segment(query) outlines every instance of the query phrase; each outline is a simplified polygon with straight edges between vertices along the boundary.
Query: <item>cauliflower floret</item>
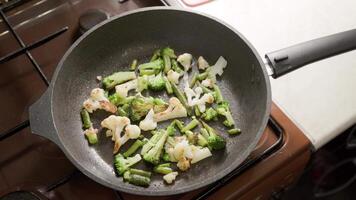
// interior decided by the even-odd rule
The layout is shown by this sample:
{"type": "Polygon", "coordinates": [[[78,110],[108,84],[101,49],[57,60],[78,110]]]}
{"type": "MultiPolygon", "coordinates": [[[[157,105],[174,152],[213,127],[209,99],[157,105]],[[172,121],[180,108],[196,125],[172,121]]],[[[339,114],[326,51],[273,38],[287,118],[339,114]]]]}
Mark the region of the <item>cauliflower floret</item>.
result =
{"type": "Polygon", "coordinates": [[[210,71],[209,72],[209,78],[214,82],[212,83],[216,83],[216,77],[217,75],[221,76],[223,73],[224,68],[227,66],[227,61],[221,56],[220,56],[214,66],[212,66],[210,71]]]}
{"type": "Polygon", "coordinates": [[[89,99],[85,100],[83,103],[83,107],[90,113],[98,109],[103,109],[109,112],[114,113],[117,111],[117,107],[111,103],[105,95],[104,89],[96,88],[91,91],[91,93],[89,99]]]}
{"type": "Polygon", "coordinates": [[[130,81],[129,81],[125,83],[115,86],[116,93],[117,93],[123,97],[127,97],[130,90],[137,89],[138,84],[137,83],[137,79],[135,79],[130,81]]]}
{"type": "Polygon", "coordinates": [[[185,157],[184,157],[178,161],[177,166],[181,171],[185,171],[189,169],[190,167],[190,160],[185,157]]]}
{"type": "Polygon", "coordinates": [[[191,164],[193,164],[198,162],[208,157],[212,156],[212,154],[209,149],[210,148],[204,147],[205,148],[194,146],[195,145],[191,145],[191,150],[193,155],[192,157],[191,164]]]}
{"type": "Polygon", "coordinates": [[[140,121],[139,126],[143,131],[147,131],[155,129],[157,127],[157,123],[154,119],[154,114],[155,116],[153,109],[150,109],[150,110],[146,116],[144,120],[140,121]]]}
{"type": "Polygon", "coordinates": [[[167,109],[165,111],[154,114],[154,121],[157,122],[165,121],[166,120],[184,117],[188,116],[187,115],[187,111],[186,109],[179,100],[178,98],[174,97],[173,97],[169,99],[169,105],[167,109]]]}
{"type": "Polygon", "coordinates": [[[116,154],[119,150],[122,145],[121,136],[122,135],[120,135],[125,126],[129,125],[130,123],[130,118],[112,115],[105,119],[101,122],[101,126],[108,129],[107,131],[107,135],[109,131],[109,135],[111,134],[115,142],[114,149],[113,153],[116,154]]]}
{"type": "Polygon", "coordinates": [[[169,70],[167,73],[167,78],[169,81],[174,83],[177,84],[179,83],[179,79],[181,75],[181,74],[178,73],[172,70],[169,70]]]}
{"type": "Polygon", "coordinates": [[[208,78],[204,80],[201,82],[202,85],[209,88],[213,88],[214,84],[214,82],[210,79],[208,78]]]}
{"type": "Polygon", "coordinates": [[[206,107],[206,103],[211,104],[214,102],[214,98],[212,94],[208,93],[206,94],[205,94],[199,99],[194,100],[192,103],[192,105],[197,105],[200,111],[201,112],[205,112],[206,107]]]}
{"type": "Polygon", "coordinates": [[[173,172],[169,173],[163,176],[163,178],[167,184],[172,184],[174,180],[175,180],[178,175],[178,172],[173,172]]]}
{"type": "Polygon", "coordinates": [[[132,124],[125,126],[125,133],[121,138],[121,145],[125,144],[129,139],[136,139],[140,136],[141,132],[140,128],[136,125],[130,125],[132,124]]]}
{"type": "Polygon", "coordinates": [[[198,59],[198,68],[202,70],[204,70],[210,66],[208,62],[203,58],[205,57],[200,56],[198,59]]]}
{"type": "Polygon", "coordinates": [[[177,61],[184,67],[184,71],[188,71],[191,67],[191,64],[193,56],[192,55],[188,53],[184,53],[184,54],[178,56],[177,61]]]}

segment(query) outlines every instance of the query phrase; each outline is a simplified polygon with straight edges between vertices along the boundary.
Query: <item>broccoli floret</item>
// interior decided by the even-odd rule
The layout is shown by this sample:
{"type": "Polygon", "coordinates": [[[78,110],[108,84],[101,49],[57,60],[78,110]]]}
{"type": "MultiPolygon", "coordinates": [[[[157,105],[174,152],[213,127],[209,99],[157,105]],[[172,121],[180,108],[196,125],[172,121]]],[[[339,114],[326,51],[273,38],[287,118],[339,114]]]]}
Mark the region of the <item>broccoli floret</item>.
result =
{"type": "Polygon", "coordinates": [[[163,164],[162,164],[155,166],[153,170],[154,170],[154,172],[162,174],[168,174],[172,172],[173,171],[171,167],[170,168],[170,163],[165,163],[163,164]]]}
{"type": "Polygon", "coordinates": [[[137,98],[133,99],[131,103],[130,102],[129,113],[130,119],[133,121],[137,121],[141,120],[144,116],[146,116],[149,111],[153,106],[152,102],[147,101],[146,98],[136,97],[137,98]]]}
{"type": "Polygon", "coordinates": [[[144,176],[132,173],[130,171],[126,171],[123,176],[124,180],[130,183],[131,184],[138,186],[148,187],[151,181],[149,177],[144,176]]]}
{"type": "Polygon", "coordinates": [[[121,175],[126,171],[132,166],[137,163],[141,160],[141,156],[138,154],[132,157],[129,157],[125,159],[123,155],[119,153],[120,154],[115,155],[114,162],[115,168],[118,174],[121,175]]]}
{"type": "Polygon", "coordinates": [[[128,104],[125,104],[120,107],[118,107],[117,114],[120,116],[125,117],[129,117],[130,104],[126,103],[128,104]]]}
{"type": "Polygon", "coordinates": [[[163,74],[159,74],[154,77],[149,79],[148,81],[148,85],[149,89],[156,91],[159,91],[165,89],[166,85],[166,82],[162,75],[163,74]]]}
{"type": "Polygon", "coordinates": [[[122,71],[124,72],[117,72],[104,78],[102,82],[104,87],[108,90],[109,90],[113,88],[117,85],[128,81],[136,78],[136,76],[135,72],[128,72],[122,71]]]}
{"type": "Polygon", "coordinates": [[[235,123],[229,108],[229,103],[226,101],[224,101],[219,104],[218,105],[216,109],[217,113],[220,115],[224,116],[225,117],[225,121],[224,119],[223,124],[227,127],[232,127],[236,124],[235,123]]]}
{"type": "Polygon", "coordinates": [[[110,102],[116,106],[122,105],[122,104],[126,103],[126,98],[117,93],[113,93],[115,94],[110,95],[108,99],[109,99],[110,102]]]}
{"type": "Polygon", "coordinates": [[[157,74],[162,71],[163,65],[163,61],[160,59],[158,59],[151,62],[142,64],[138,66],[139,72],[141,76],[146,75],[150,75],[157,74]]]}
{"type": "Polygon", "coordinates": [[[161,54],[162,56],[166,55],[170,58],[177,58],[177,56],[175,54],[174,50],[169,47],[165,47],[167,48],[162,49],[161,54]]]}
{"type": "Polygon", "coordinates": [[[167,126],[166,130],[169,136],[174,136],[176,131],[177,131],[175,127],[175,122],[174,121],[168,126],[167,126]]]}
{"type": "Polygon", "coordinates": [[[154,135],[152,137],[143,147],[141,153],[142,155],[143,153],[143,159],[148,162],[153,164],[156,165],[159,163],[160,159],[163,149],[165,142],[168,136],[168,135],[167,131],[163,130],[160,131],[154,135]]]}
{"type": "Polygon", "coordinates": [[[206,123],[202,121],[201,121],[203,125],[204,129],[202,127],[201,132],[202,134],[206,139],[208,143],[208,147],[209,147],[212,149],[216,150],[225,148],[226,143],[224,139],[219,135],[218,135],[216,131],[206,123]]]}
{"type": "Polygon", "coordinates": [[[217,120],[217,116],[218,114],[216,110],[212,108],[207,109],[204,113],[203,112],[202,118],[207,121],[216,120],[217,120]]]}

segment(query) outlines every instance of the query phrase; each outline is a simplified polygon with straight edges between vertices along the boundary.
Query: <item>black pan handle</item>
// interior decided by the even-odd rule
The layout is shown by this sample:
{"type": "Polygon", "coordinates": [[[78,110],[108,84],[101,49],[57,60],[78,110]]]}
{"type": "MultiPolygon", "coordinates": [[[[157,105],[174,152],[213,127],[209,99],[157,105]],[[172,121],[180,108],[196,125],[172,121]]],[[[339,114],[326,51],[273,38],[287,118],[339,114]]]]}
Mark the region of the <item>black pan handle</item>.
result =
{"type": "Polygon", "coordinates": [[[272,70],[272,77],[277,78],[310,63],[317,61],[339,54],[356,49],[356,29],[351,30],[324,37],[302,43],[266,54],[265,56],[267,60],[268,64],[272,70]]]}
{"type": "Polygon", "coordinates": [[[50,95],[51,93],[51,87],[49,87],[45,93],[41,96],[39,100],[29,107],[29,116],[31,132],[34,134],[44,137],[50,140],[56,144],[60,147],[61,147],[60,141],[58,137],[57,133],[53,120],[51,111],[51,107],[50,103],[51,99],[50,95]]]}

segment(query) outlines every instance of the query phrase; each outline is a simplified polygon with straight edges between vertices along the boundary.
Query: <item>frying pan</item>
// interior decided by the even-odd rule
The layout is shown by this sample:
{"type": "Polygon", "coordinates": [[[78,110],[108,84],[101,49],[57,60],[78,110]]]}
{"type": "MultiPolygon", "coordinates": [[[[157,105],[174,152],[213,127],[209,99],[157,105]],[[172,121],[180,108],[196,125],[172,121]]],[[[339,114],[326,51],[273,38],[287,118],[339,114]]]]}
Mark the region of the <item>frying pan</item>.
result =
{"type": "MultiPolygon", "coordinates": [[[[186,192],[203,187],[218,180],[233,170],[244,161],[254,148],[266,126],[270,112],[271,102],[271,91],[267,69],[261,58],[245,37],[228,25],[212,17],[194,12],[180,9],[161,7],[154,7],[141,9],[123,14],[106,21],[96,26],[76,41],[65,54],[58,65],[49,88],[37,102],[30,107],[30,122],[32,132],[47,138],[57,144],[76,167],[89,177],[98,182],[113,189],[140,195],[171,195],[186,192]],[[127,69],[130,61],[137,59],[142,62],[148,60],[154,50],[168,45],[179,53],[190,52],[196,57],[203,55],[212,65],[220,55],[225,57],[228,62],[228,66],[225,71],[223,77],[219,82],[223,95],[231,104],[234,118],[243,133],[239,136],[231,137],[224,133],[223,137],[227,138],[226,150],[214,152],[213,156],[198,163],[185,173],[180,173],[179,177],[173,185],[165,185],[160,175],[154,176],[151,185],[147,188],[137,187],[124,182],[116,176],[113,167],[112,142],[101,133],[99,137],[99,145],[89,146],[84,138],[79,112],[83,101],[88,97],[91,89],[100,86],[95,78],[99,75],[105,76],[114,72],[127,69]]],[[[270,67],[270,74],[275,78],[311,62],[356,48],[356,29],[305,43],[268,54],[266,58],[270,67]]],[[[96,112],[93,117],[95,127],[99,127],[100,120],[109,115],[104,112],[96,112]]],[[[214,125],[215,128],[222,132],[222,126],[214,125]]],[[[140,168],[148,168],[146,164],[141,164],[140,168]]]]}

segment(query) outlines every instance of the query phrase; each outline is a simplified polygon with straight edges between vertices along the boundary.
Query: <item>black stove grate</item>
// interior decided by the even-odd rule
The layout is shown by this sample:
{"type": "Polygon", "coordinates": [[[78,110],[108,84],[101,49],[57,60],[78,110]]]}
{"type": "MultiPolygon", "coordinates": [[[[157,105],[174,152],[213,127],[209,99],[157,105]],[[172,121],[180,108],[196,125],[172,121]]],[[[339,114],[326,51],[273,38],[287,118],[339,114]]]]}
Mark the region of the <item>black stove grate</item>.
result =
{"type": "MultiPolygon", "coordinates": [[[[68,30],[68,27],[64,27],[61,29],[29,45],[25,45],[21,38],[16,32],[8,20],[5,12],[27,1],[28,0],[12,0],[4,4],[0,4],[0,15],[10,32],[15,38],[21,47],[21,48],[0,58],[0,64],[6,62],[19,56],[25,54],[37,72],[44,83],[45,83],[48,87],[50,83],[39,65],[33,57],[29,51],[38,47],[48,42],[62,34],[68,30]]],[[[267,149],[260,155],[254,158],[250,158],[248,159],[232,172],[220,180],[210,185],[203,191],[193,198],[201,200],[205,199],[216,191],[220,188],[225,185],[245,171],[259,162],[272,154],[278,150],[283,144],[283,138],[284,132],[280,125],[271,117],[270,118],[268,124],[273,130],[276,135],[277,135],[278,139],[274,144],[267,149]]],[[[29,120],[25,120],[25,121],[1,133],[0,134],[0,141],[1,141],[17,133],[30,125],[29,120]]],[[[71,180],[71,178],[80,173],[76,168],[72,173],[53,183],[46,187],[44,191],[39,192],[44,193],[49,192],[57,188],[71,180]]],[[[115,191],[118,200],[122,200],[124,199],[119,191],[115,191]]]]}

